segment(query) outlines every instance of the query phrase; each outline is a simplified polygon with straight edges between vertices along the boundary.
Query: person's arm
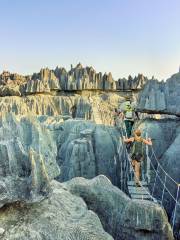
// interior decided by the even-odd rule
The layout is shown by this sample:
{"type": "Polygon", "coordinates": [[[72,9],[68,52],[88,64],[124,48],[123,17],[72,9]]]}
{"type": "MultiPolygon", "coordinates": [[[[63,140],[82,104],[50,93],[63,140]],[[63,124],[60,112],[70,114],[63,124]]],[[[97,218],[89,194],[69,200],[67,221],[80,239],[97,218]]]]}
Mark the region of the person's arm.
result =
{"type": "Polygon", "coordinates": [[[152,145],[152,143],[151,138],[147,138],[149,139],[143,139],[143,143],[147,144],[148,145],[152,145]]]}
{"type": "Polygon", "coordinates": [[[134,137],[130,138],[125,138],[123,135],[123,139],[125,143],[129,143],[134,141],[134,137]]]}
{"type": "Polygon", "coordinates": [[[121,119],[124,119],[124,113],[122,112],[121,111],[119,115],[121,119]]]}
{"type": "Polygon", "coordinates": [[[135,110],[135,115],[138,120],[140,120],[138,112],[135,110]]]}

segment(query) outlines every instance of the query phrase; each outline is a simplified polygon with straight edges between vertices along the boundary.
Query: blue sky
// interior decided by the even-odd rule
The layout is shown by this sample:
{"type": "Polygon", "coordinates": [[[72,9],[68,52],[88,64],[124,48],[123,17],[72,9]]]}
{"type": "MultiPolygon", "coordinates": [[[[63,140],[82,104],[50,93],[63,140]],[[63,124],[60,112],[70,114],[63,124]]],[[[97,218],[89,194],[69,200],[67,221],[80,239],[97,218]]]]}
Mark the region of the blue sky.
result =
{"type": "Polygon", "coordinates": [[[54,68],[58,65],[63,66],[69,69],[71,64],[76,65],[79,61],[84,65],[92,66],[98,71],[107,72],[111,71],[115,79],[122,77],[126,77],[130,74],[134,76],[135,74],[142,73],[150,77],[153,75],[159,79],[165,79],[177,71],[180,64],[180,0],[28,0],[0,0],[1,11],[0,18],[0,71],[4,70],[26,74],[38,71],[42,67],[47,67],[54,68]]]}

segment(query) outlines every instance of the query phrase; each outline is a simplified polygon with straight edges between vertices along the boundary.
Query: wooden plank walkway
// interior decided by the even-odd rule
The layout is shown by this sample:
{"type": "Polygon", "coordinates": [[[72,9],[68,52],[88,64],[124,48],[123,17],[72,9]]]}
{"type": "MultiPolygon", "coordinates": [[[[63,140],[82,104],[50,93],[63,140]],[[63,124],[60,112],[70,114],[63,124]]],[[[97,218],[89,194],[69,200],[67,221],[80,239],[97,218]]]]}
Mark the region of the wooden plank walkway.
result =
{"type": "Polygon", "coordinates": [[[152,201],[152,199],[149,191],[147,182],[143,181],[140,182],[142,186],[143,187],[137,187],[134,182],[135,181],[128,181],[128,187],[129,193],[132,199],[144,200],[148,200],[152,201]]]}

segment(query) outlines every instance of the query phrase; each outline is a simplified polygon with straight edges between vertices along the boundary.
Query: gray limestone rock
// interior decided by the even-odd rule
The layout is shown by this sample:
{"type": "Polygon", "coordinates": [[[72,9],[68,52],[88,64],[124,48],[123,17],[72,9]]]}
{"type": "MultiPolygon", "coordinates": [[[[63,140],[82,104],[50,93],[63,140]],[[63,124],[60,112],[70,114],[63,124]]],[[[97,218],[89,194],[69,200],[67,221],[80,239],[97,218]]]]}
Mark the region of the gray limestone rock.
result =
{"type": "Polygon", "coordinates": [[[72,114],[71,109],[73,105],[77,105],[77,110],[76,117],[78,118],[91,119],[92,117],[92,108],[87,96],[81,97],[80,95],[68,96],[55,96],[47,95],[43,94],[45,95],[40,95],[21,97],[6,97],[0,98],[0,109],[1,115],[3,115],[7,113],[13,113],[16,115],[24,115],[26,116],[30,114],[33,115],[41,115],[56,116],[60,115],[62,116],[67,115],[71,116],[72,114]]]}
{"type": "Polygon", "coordinates": [[[178,74],[175,74],[165,82],[159,82],[155,80],[148,81],[143,90],[140,94],[138,104],[138,109],[141,111],[152,113],[156,113],[169,114],[180,116],[180,105],[178,104],[180,100],[180,93],[179,95],[180,89],[180,73],[176,73],[178,74]]]}
{"type": "Polygon", "coordinates": [[[0,96],[5,96],[7,95],[16,96],[39,93],[48,93],[61,90],[69,91],[80,90],[88,90],[92,89],[105,90],[111,90],[116,89],[116,83],[112,77],[111,73],[102,75],[102,73],[98,73],[91,67],[83,67],[80,63],[74,68],[72,67],[70,71],[67,71],[63,68],[56,67],[55,71],[47,68],[41,69],[39,73],[35,73],[31,76],[26,76],[26,77],[16,74],[12,74],[8,72],[3,72],[0,76],[0,96]]]}
{"type": "Polygon", "coordinates": [[[80,198],[71,194],[66,188],[56,181],[52,181],[51,185],[52,191],[50,196],[39,203],[29,204],[30,205],[16,203],[16,204],[10,205],[0,209],[0,224],[5,231],[1,237],[0,235],[1,240],[63,240],[113,240],[113,238],[103,230],[101,223],[98,217],[95,213],[88,209],[84,201],[80,198]]]}
{"type": "Polygon", "coordinates": [[[79,196],[83,198],[87,205],[89,209],[95,212],[99,217],[105,230],[117,240],[121,239],[128,240],[132,239],[136,240],[153,240],[165,240],[165,239],[169,240],[173,239],[172,231],[166,215],[164,210],[160,206],[149,201],[142,200],[138,201],[132,200],[128,197],[120,190],[116,187],[112,185],[110,181],[104,176],[101,175],[91,180],[86,180],[82,178],[75,178],[63,184],[70,192],[79,196]]]}
{"type": "Polygon", "coordinates": [[[129,75],[128,79],[123,78],[118,80],[116,83],[116,89],[119,90],[139,90],[143,89],[143,88],[146,84],[148,82],[148,78],[143,76],[142,74],[137,74],[139,75],[133,78],[130,76],[129,75]]]}
{"type": "Polygon", "coordinates": [[[39,74],[35,74],[31,77],[33,78],[29,80],[25,86],[25,92],[26,94],[35,93],[44,93],[56,90],[60,90],[61,89],[59,80],[55,75],[53,71],[48,69],[49,68],[44,68],[46,69],[41,69],[40,73],[39,74]]]}
{"type": "Polygon", "coordinates": [[[57,151],[56,144],[48,130],[42,127],[38,121],[34,118],[22,118],[20,119],[16,118],[12,115],[8,115],[1,118],[0,123],[0,198],[0,207],[8,203],[19,201],[35,201],[47,194],[49,191],[49,181],[59,175],[59,168],[56,162],[56,157],[57,151]]]}
{"type": "Polygon", "coordinates": [[[61,125],[61,130],[57,141],[58,147],[58,154],[57,161],[61,169],[61,175],[57,178],[61,181],[66,181],[70,179],[75,177],[79,177],[92,178],[100,174],[108,176],[114,184],[120,187],[124,186],[124,191],[126,188],[126,177],[125,171],[127,166],[124,165],[124,160],[126,156],[124,147],[122,150],[122,142],[120,136],[121,132],[116,129],[111,127],[106,127],[102,125],[97,125],[90,121],[76,120],[68,120],[61,125]],[[122,168],[122,171],[119,170],[122,168]]]}

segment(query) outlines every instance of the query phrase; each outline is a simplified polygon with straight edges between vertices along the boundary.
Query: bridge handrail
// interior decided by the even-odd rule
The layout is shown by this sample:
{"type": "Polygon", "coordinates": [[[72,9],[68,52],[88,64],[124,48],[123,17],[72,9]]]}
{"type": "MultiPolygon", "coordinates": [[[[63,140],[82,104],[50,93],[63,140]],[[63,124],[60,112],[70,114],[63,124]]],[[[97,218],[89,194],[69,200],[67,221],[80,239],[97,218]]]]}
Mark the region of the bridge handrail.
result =
{"type": "Polygon", "coordinates": [[[152,152],[154,156],[156,161],[159,165],[159,166],[164,173],[177,185],[180,185],[180,183],[177,182],[168,174],[160,163],[157,157],[153,148],[153,146],[151,146],[152,152]]]}
{"type": "MultiPolygon", "coordinates": [[[[166,184],[165,186],[163,180],[162,179],[158,173],[158,172],[155,168],[152,162],[153,161],[150,161],[151,165],[153,168],[153,169],[157,175],[157,176],[159,179],[162,185],[163,185],[164,185],[165,190],[166,189],[169,194],[173,199],[176,203],[176,200],[169,190],[166,186],[166,184]]],[[[180,205],[178,202],[177,200],[177,204],[179,204],[180,205]]]]}

